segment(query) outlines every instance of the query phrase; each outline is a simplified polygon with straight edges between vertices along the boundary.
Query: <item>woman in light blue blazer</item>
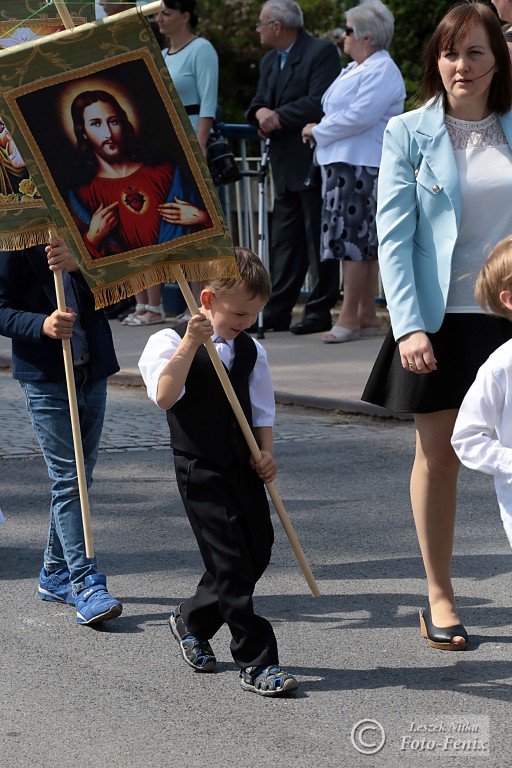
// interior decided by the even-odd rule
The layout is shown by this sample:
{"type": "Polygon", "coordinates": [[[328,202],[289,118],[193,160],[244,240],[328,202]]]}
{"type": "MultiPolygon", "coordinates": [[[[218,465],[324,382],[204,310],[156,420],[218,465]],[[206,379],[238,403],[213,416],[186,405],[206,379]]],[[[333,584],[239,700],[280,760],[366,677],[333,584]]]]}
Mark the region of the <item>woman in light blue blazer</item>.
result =
{"type": "Polygon", "coordinates": [[[384,139],[379,185],[377,217],[380,268],[392,326],[363,393],[363,399],[399,412],[413,412],[416,426],[416,453],[411,479],[411,501],[428,584],[428,604],[419,614],[422,633],[433,647],[449,650],[463,650],[469,639],[458,615],[451,579],[451,562],[456,506],[456,487],[459,463],[449,443],[458,408],[477,371],[491,352],[512,336],[512,323],[485,315],[474,300],[474,282],[489,250],[512,230],[512,78],[509,53],[499,23],[490,6],[475,1],[453,7],[439,23],[425,51],[422,87],[424,107],[389,120],[384,139]]]}

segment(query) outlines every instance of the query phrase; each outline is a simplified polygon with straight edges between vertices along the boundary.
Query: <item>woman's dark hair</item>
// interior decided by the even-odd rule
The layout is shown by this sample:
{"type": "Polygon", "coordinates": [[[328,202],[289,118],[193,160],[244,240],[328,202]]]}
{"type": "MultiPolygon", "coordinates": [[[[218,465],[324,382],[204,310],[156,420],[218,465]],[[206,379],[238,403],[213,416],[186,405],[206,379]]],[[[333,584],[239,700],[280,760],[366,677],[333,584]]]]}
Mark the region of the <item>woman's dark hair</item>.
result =
{"type": "Polygon", "coordinates": [[[182,13],[189,13],[189,26],[193,29],[197,26],[199,19],[195,12],[196,4],[196,0],[164,0],[164,4],[168,9],[177,10],[182,13]]]}
{"type": "Polygon", "coordinates": [[[475,26],[482,25],[488,36],[490,47],[495,58],[496,72],[492,80],[489,93],[488,106],[491,111],[501,114],[508,112],[512,105],[512,74],[509,50],[505,40],[499,20],[491,7],[481,2],[473,2],[460,3],[451,8],[440,21],[424,51],[424,70],[419,93],[419,100],[423,103],[432,99],[437,101],[441,98],[445,99],[445,91],[439,71],[438,62],[442,51],[451,49],[460,41],[464,39],[475,26]]]}

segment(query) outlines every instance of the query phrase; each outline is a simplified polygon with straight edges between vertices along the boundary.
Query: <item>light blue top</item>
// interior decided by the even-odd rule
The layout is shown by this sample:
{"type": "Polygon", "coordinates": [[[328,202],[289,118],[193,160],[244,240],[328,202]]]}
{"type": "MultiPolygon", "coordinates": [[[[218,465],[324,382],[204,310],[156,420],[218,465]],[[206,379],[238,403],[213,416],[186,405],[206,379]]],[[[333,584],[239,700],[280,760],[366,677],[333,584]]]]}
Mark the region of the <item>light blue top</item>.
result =
{"type": "MultiPolygon", "coordinates": [[[[399,339],[410,332],[421,330],[432,332],[439,330],[445,314],[452,273],[452,255],[460,231],[461,213],[461,196],[458,171],[455,156],[445,123],[445,115],[441,104],[437,103],[391,118],[385,132],[379,178],[377,214],[377,228],[379,240],[379,261],[382,280],[395,339],[399,339]]],[[[512,113],[508,112],[499,118],[508,143],[512,148],[512,113]]],[[[503,206],[510,205],[505,197],[503,206]]]]}
{"type": "Polygon", "coordinates": [[[162,50],[165,62],[178,94],[184,106],[199,105],[199,114],[189,115],[194,130],[197,134],[200,117],[215,118],[218,92],[218,56],[212,44],[204,38],[197,37],[180,50],[175,53],[170,54],[168,48],[162,50]]]}

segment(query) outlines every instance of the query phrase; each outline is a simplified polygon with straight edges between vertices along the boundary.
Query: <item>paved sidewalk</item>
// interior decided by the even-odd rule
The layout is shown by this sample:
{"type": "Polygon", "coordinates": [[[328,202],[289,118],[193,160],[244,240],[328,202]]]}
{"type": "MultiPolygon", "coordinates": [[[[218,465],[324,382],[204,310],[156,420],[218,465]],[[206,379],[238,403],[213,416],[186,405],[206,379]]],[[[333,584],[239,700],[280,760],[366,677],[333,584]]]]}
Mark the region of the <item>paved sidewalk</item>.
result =
{"type": "MultiPolygon", "coordinates": [[[[342,344],[323,344],[319,334],[296,336],[288,332],[267,332],[262,342],[267,351],[274,382],[277,402],[379,416],[390,416],[389,412],[361,401],[360,396],[384,337],[369,338],[342,344]]],[[[111,383],[126,384],[136,386],[143,385],[137,365],[141,353],[150,335],[164,328],[166,324],[142,327],[126,327],[116,319],[110,321],[121,371],[111,379],[111,383]]],[[[0,335],[0,367],[9,367],[11,363],[10,340],[0,335]]]]}

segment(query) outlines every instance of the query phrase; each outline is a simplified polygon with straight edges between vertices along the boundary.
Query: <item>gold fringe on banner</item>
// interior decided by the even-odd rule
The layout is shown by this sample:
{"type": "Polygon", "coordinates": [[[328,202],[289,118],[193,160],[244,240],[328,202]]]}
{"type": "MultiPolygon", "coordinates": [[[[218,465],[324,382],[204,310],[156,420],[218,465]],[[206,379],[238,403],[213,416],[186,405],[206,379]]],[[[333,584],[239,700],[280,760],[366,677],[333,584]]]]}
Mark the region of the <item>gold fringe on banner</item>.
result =
{"type": "Polygon", "coordinates": [[[178,278],[183,277],[190,282],[199,282],[223,278],[228,279],[232,278],[238,279],[239,275],[235,259],[230,256],[223,258],[218,258],[211,260],[187,261],[180,263],[166,263],[158,264],[142,272],[113,283],[96,288],[92,287],[96,308],[104,308],[120,300],[131,296],[157,284],[177,282],[178,278]]]}
{"type": "Polygon", "coordinates": [[[52,228],[47,222],[40,225],[32,225],[26,229],[20,229],[7,232],[5,231],[0,231],[0,250],[5,251],[17,251],[37,245],[48,244],[50,239],[58,236],[57,228],[52,228]]]}

